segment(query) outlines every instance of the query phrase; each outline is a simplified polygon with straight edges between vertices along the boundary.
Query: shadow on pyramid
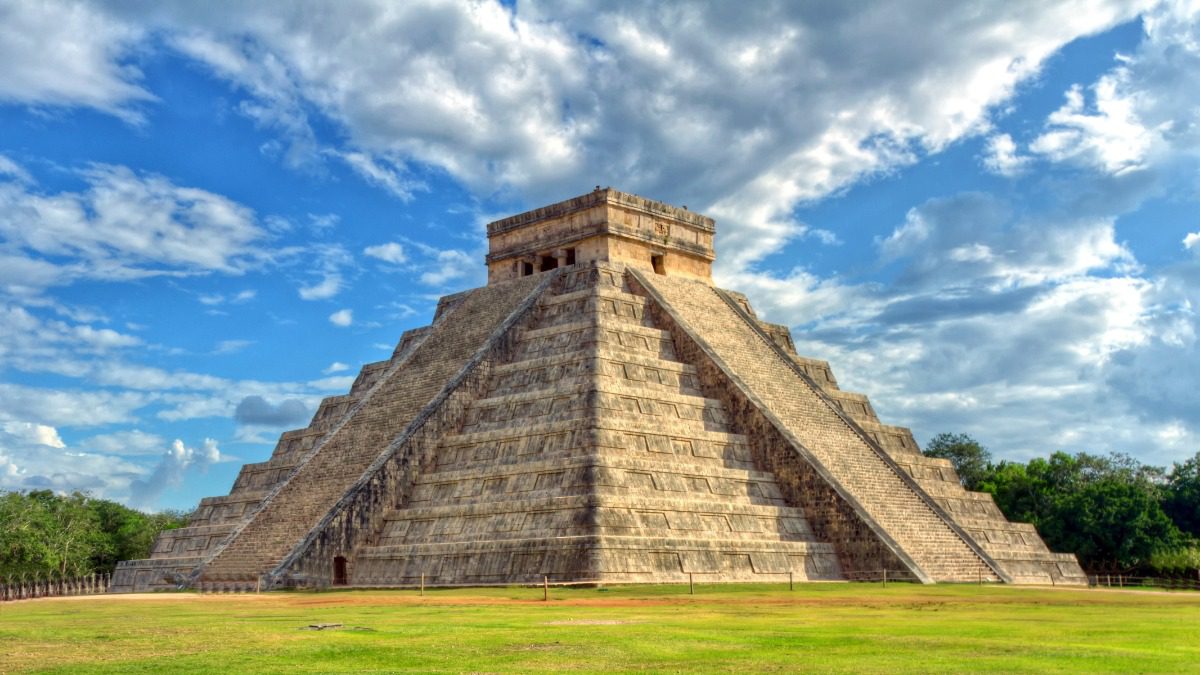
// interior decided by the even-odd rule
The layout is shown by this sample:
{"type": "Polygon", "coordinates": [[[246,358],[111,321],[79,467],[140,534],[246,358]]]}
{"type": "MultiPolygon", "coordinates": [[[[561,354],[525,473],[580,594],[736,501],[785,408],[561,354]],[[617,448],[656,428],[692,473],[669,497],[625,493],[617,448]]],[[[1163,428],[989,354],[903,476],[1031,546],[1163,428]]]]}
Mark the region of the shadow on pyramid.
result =
{"type": "Polygon", "coordinates": [[[348,395],[325,398],[308,428],[283,433],[269,461],[244,465],[229,495],[203,499],[187,527],[162,533],[149,559],[120,562],[112,585],[117,592],[177,588],[241,591],[284,587],[474,585],[553,582],[601,583],[844,580],[900,578],[923,582],[1087,583],[1074,555],[1051,553],[1031,525],[1007,522],[988,494],[965,492],[948,460],[923,457],[908,429],[881,424],[865,396],[840,390],[827,362],[796,355],[788,328],[759,321],[744,296],[711,285],[714,222],[696,213],[607,188],[489,224],[488,286],[441,298],[432,325],[404,333],[391,359],[364,366],[348,395]]]}

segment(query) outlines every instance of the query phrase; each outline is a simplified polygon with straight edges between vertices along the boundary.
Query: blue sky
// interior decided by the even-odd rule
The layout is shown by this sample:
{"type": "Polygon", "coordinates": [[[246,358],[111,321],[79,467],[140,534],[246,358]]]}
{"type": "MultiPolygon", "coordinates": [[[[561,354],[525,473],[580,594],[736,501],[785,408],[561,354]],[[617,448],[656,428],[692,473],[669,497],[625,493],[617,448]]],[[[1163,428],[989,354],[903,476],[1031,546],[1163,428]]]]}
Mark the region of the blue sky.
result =
{"type": "Polygon", "coordinates": [[[0,489],[84,490],[145,508],[191,508],[202,496],[226,493],[241,463],[266,459],[280,431],[304,426],[322,397],[346,392],[361,364],[386,358],[403,330],[429,322],[438,296],[484,284],[485,222],[607,185],[705,212],[718,220],[718,283],[747,293],[765,318],[791,325],[800,353],[830,360],[843,387],[869,394],[884,421],[912,427],[921,442],[942,431],[971,433],[1002,458],[1025,459],[1055,451],[1125,452],[1164,466],[1200,451],[1200,289],[1200,4],[1191,3],[760,3],[698,7],[633,3],[339,3],[0,2],[0,331],[0,489]]]}

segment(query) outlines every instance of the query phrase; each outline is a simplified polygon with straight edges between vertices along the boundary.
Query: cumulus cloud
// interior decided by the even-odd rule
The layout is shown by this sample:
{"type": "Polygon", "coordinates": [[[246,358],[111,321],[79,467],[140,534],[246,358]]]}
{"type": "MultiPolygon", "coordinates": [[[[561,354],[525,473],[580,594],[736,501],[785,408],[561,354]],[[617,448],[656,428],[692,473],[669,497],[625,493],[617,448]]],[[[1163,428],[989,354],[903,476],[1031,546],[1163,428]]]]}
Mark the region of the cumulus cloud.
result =
{"type": "Polygon", "coordinates": [[[80,279],[127,280],[162,275],[183,275],[216,272],[238,274],[261,262],[266,232],[259,227],[251,210],[222,196],[201,189],[178,186],[161,176],[140,174],[123,166],[93,165],[78,173],[88,187],[81,192],[46,192],[20,181],[0,181],[0,258],[6,259],[10,274],[0,273],[9,291],[35,290],[80,279]]]}
{"type": "Polygon", "coordinates": [[[1133,255],[1116,240],[1112,220],[1057,220],[1052,223],[1042,222],[1039,217],[1017,219],[1008,204],[985,193],[967,193],[948,198],[934,199],[908,212],[905,222],[879,243],[884,259],[906,258],[911,261],[900,277],[901,284],[921,287],[950,285],[981,280],[1006,285],[1024,285],[1060,280],[1095,270],[1133,262],[1133,255]]]}
{"type": "Polygon", "coordinates": [[[1186,234],[1182,242],[1185,249],[1189,249],[1198,248],[1200,245],[1200,232],[1186,234]]]}
{"type": "Polygon", "coordinates": [[[66,447],[54,426],[25,422],[7,422],[2,425],[3,430],[10,436],[22,442],[54,448],[62,448],[66,447]]]}
{"type": "Polygon", "coordinates": [[[132,506],[143,508],[153,508],[164,491],[181,483],[186,472],[191,469],[206,470],[208,466],[221,461],[222,457],[217,441],[207,437],[199,448],[185,446],[182,440],[176,439],[149,475],[132,480],[129,487],[130,491],[129,501],[132,506]]]}
{"type": "Polygon", "coordinates": [[[996,134],[989,137],[982,160],[986,169],[999,175],[1010,177],[1018,175],[1023,172],[1030,162],[1030,157],[1019,154],[1016,144],[1009,134],[996,134]]]}
{"type": "Polygon", "coordinates": [[[353,313],[351,309],[343,309],[335,312],[329,316],[329,320],[333,325],[341,327],[349,327],[353,322],[353,313]]]}
{"type": "Polygon", "coordinates": [[[420,272],[419,279],[422,284],[443,289],[451,284],[468,285],[482,285],[486,278],[486,268],[482,263],[483,251],[473,253],[458,249],[442,249],[417,242],[412,242],[421,252],[420,259],[414,261],[420,272]]]}
{"type": "MultiPolygon", "coordinates": [[[[729,8],[711,5],[521,3],[515,10],[496,2],[395,4],[355,0],[312,22],[313,7],[262,7],[251,3],[206,10],[187,3],[156,3],[152,13],[136,4],[109,6],[110,22],[154,26],[169,44],[232,84],[241,95],[236,109],[277,133],[284,161],[297,167],[338,156],[366,179],[403,198],[417,188],[404,171],[411,163],[435,167],[480,195],[514,194],[535,204],[572,194],[599,181],[700,209],[721,219],[722,273],[751,265],[807,229],[790,215],[796,205],[837,191],[868,175],[901,166],[987,127],[988,113],[1064,44],[1136,16],[1142,3],[1110,2],[998,5],[983,13],[970,5],[854,3],[831,11],[788,3],[729,8]],[[339,146],[321,148],[310,115],[318,113],[345,131],[339,146]]],[[[334,279],[322,278],[317,295],[336,293],[334,279]]],[[[108,62],[115,65],[121,42],[113,41],[108,62]]]]}
{"type": "Polygon", "coordinates": [[[1121,68],[1113,74],[1104,77],[1092,88],[1095,112],[1088,112],[1083,91],[1078,85],[1066,92],[1066,103],[1048,118],[1048,130],[1030,143],[1030,150],[1057,162],[1070,160],[1114,174],[1142,168],[1154,136],[1136,115],[1134,103],[1122,90],[1130,71],[1121,68]]]}
{"type": "Polygon", "coordinates": [[[1194,163],[1200,151],[1200,114],[1197,110],[1194,92],[1200,89],[1200,13],[1192,2],[1160,3],[1143,17],[1145,37],[1133,54],[1118,56],[1118,65],[1087,88],[1077,85],[1066,91],[1066,103],[1047,118],[1045,131],[1031,143],[1030,149],[1055,161],[1065,161],[1112,174],[1118,174],[1154,166],[1161,168],[1186,159],[1194,163]]]}
{"type": "Polygon", "coordinates": [[[238,404],[234,413],[234,418],[239,424],[257,426],[285,427],[302,424],[308,420],[311,414],[305,403],[295,399],[285,399],[275,406],[261,396],[254,395],[243,398],[238,404]]]}
{"type": "Polygon", "coordinates": [[[367,256],[372,257],[391,264],[400,264],[405,263],[408,259],[404,248],[400,243],[392,242],[366,247],[363,252],[367,256]]]}
{"type": "Polygon", "coordinates": [[[63,441],[56,427],[36,422],[12,421],[0,423],[0,490],[49,489],[59,491],[89,491],[100,496],[119,499],[126,496],[130,482],[144,472],[142,468],[122,458],[69,448],[63,441]]]}
{"type": "Polygon", "coordinates": [[[322,371],[322,373],[327,375],[347,370],[351,367],[346,364],[341,362],[336,361],[322,371]]]}
{"type": "Polygon", "coordinates": [[[134,122],[140,122],[143,118],[138,104],[154,100],[154,96],[140,85],[141,72],[127,60],[129,52],[145,35],[144,29],[131,22],[119,20],[95,5],[50,0],[36,3],[6,3],[0,7],[0,62],[6,65],[0,72],[0,100],[37,107],[85,106],[134,122]]]}
{"type": "MultiPolygon", "coordinates": [[[[1001,445],[1118,439],[1140,419],[1121,395],[1094,402],[1097,383],[1143,367],[1136,357],[1161,344],[1153,363],[1192,356],[1184,301],[1196,273],[1183,268],[1157,277],[1144,272],[1114,231],[1120,209],[1096,203],[1058,213],[1025,212],[988,195],[956,195],[918,206],[879,243],[880,265],[898,271],[896,285],[817,276],[802,268],[767,274],[757,265],[792,238],[825,235],[793,217],[796,208],[921,159],[965,137],[992,132],[992,113],[1062,45],[1131,18],[1146,5],[1126,2],[1006,4],[982,13],[972,5],[851,3],[833,7],[762,3],[739,7],[638,4],[404,4],[355,0],[323,13],[313,7],[205,6],[173,2],[83,8],[100,26],[87,60],[109,98],[74,93],[59,100],[128,116],[139,100],[138,75],[122,60],[143,30],[232,85],[233,107],[279,138],[267,148],[288,165],[309,170],[322,162],[344,162],[366,181],[403,199],[420,187],[411,176],[444,173],[478,197],[537,204],[583,191],[598,182],[691,206],[720,219],[718,281],[751,293],[770,317],[810,328],[798,339],[837,364],[847,383],[864,383],[907,422],[993,424],[1001,445]],[[1029,423],[1029,412],[1054,410],[1042,426],[1029,423]],[[322,140],[314,129],[331,127],[336,140],[322,140]],[[113,37],[106,27],[140,26],[113,37]],[[1064,430],[1093,429],[1073,439],[1064,430]]],[[[1102,80],[1077,86],[1026,147],[1004,134],[992,135],[982,161],[994,171],[1012,174],[1031,161],[1069,163],[1108,177],[1094,191],[1115,185],[1135,200],[1161,186],[1147,176],[1172,149],[1196,150],[1197,38],[1188,12],[1164,6],[1147,14],[1145,43],[1102,80]]],[[[252,267],[263,233],[203,260],[164,257],[107,235],[61,255],[36,240],[40,227],[9,236],[0,224],[0,282],[14,292],[87,278],[240,271],[252,267]]],[[[94,358],[30,343],[0,359],[113,387],[164,387],[171,408],[156,414],[183,417],[229,413],[228,391],[280,401],[283,389],[94,358]]],[[[97,186],[130,181],[101,166],[79,193],[46,193],[12,160],[0,184],[0,214],[21,206],[41,218],[103,223],[96,206],[154,201],[93,198],[97,186]]],[[[408,261],[421,283],[438,288],[483,280],[480,256],[468,243],[461,249],[422,249],[408,261]]],[[[302,299],[336,297],[353,273],[349,253],[315,250],[312,274],[296,282],[302,299]]],[[[36,72],[40,63],[8,58],[0,87],[36,72]]],[[[153,190],[175,215],[190,200],[168,182],[153,190]]],[[[1149,421],[1164,439],[1197,427],[1184,419],[1149,421]]],[[[362,254],[395,264],[410,251],[369,248],[362,254]]],[[[35,105],[59,105],[28,87],[16,100],[35,105]]],[[[251,213],[228,219],[257,228],[251,213]]],[[[38,10],[16,4],[9,12],[36,15],[38,10]]],[[[4,24],[34,26],[24,16],[4,24]]]]}
{"type": "Polygon", "coordinates": [[[904,221],[877,242],[880,260],[896,269],[896,282],[887,285],[847,280],[823,280],[797,271],[790,286],[753,285],[744,288],[769,318],[799,327],[793,332],[799,352],[831,360],[843,388],[868,392],[883,420],[912,426],[921,440],[948,429],[972,433],[1011,457],[1023,459],[1058,449],[1123,450],[1161,463],[1182,458],[1200,439],[1200,420],[1186,393],[1190,364],[1197,363],[1195,317],[1188,308],[1200,301],[1193,279],[1200,279],[1200,264],[1175,269],[1162,276],[1149,275],[1117,237],[1111,219],[1074,219],[1022,210],[990,194],[966,193],[929,201],[911,210],[904,221]]]}

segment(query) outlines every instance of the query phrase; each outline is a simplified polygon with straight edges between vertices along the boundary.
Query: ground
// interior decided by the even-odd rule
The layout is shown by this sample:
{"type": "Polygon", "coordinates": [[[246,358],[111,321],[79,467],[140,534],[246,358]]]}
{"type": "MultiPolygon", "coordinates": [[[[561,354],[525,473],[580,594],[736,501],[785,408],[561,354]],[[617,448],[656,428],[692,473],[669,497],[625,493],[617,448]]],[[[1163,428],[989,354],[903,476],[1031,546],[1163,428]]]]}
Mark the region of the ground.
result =
{"type": "Polygon", "coordinates": [[[686,586],[553,588],[546,602],[541,588],[426,590],[309,592],[227,595],[179,593],[51,599],[0,604],[0,672],[71,670],[123,672],[150,670],[235,672],[258,671],[456,671],[799,670],[874,672],[919,671],[1200,671],[1200,594],[1088,589],[1071,590],[976,586],[838,583],[797,585],[698,585],[693,596],[686,586]],[[322,630],[305,629],[313,624],[342,624],[322,630]]]}

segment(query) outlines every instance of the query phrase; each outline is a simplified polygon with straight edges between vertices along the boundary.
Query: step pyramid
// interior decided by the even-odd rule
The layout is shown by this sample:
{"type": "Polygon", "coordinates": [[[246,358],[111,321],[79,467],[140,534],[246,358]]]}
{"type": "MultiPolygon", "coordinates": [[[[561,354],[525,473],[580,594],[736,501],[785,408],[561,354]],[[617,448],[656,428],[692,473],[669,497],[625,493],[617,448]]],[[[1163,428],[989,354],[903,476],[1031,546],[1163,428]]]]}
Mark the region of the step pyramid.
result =
{"type": "Polygon", "coordinates": [[[1008,523],[988,495],[964,491],[949,461],[923,457],[908,429],[881,424],[865,396],[840,390],[828,363],[796,354],[788,329],[759,320],[744,296],[711,285],[713,220],[697,214],[608,188],[489,224],[488,286],[442,298],[431,325],[404,333],[390,360],[364,366],[348,395],[325,399],[307,429],[284,432],[269,461],[244,466],[229,495],[204,499],[186,528],[162,533],[149,559],[121,562],[113,582],[116,591],[190,587],[231,590],[293,586],[480,585],[550,581],[593,583],[874,579],[882,574],[924,582],[1086,583],[1074,555],[1051,553],[1031,525],[1008,523]]]}

